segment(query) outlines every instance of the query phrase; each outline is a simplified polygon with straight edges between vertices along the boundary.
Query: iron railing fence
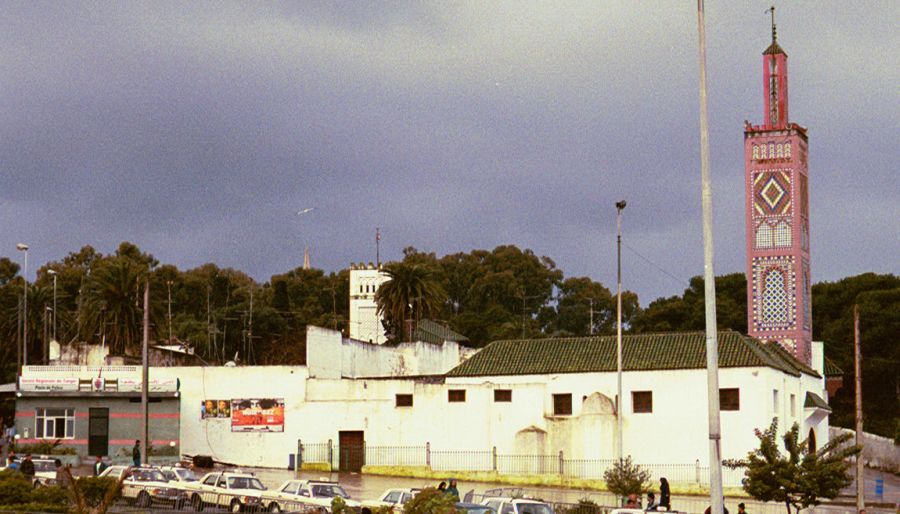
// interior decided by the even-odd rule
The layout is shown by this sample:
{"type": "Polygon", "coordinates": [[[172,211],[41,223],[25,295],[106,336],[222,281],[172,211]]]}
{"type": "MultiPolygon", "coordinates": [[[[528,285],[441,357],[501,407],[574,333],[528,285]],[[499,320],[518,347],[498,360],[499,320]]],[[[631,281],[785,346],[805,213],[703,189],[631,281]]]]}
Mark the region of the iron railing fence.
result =
{"type": "MultiPolygon", "coordinates": [[[[424,445],[396,446],[370,445],[339,445],[332,441],[310,444],[298,441],[297,470],[304,464],[313,463],[325,464],[332,471],[360,471],[363,466],[412,467],[425,467],[435,471],[458,472],[491,472],[503,475],[553,475],[584,479],[602,479],[604,474],[616,462],[612,459],[567,458],[563,451],[556,454],[511,454],[499,453],[495,447],[487,450],[463,450],[433,449],[429,442],[424,445]]],[[[637,463],[643,468],[649,471],[653,482],[658,483],[660,478],[665,477],[670,484],[686,484],[709,485],[709,466],[701,466],[697,459],[694,463],[637,463]]],[[[723,468],[723,483],[728,486],[740,486],[744,470],[723,468]]]]}

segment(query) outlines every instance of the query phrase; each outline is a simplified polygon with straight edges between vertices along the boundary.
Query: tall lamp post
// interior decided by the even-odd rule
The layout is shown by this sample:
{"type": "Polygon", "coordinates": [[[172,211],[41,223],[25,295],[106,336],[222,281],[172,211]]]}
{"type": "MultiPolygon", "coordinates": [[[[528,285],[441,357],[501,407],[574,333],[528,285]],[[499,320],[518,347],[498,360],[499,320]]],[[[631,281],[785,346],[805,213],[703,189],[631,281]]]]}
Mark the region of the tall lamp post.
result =
{"type": "Polygon", "coordinates": [[[28,322],[27,318],[28,310],[27,302],[28,284],[27,278],[28,268],[28,253],[29,245],[24,243],[18,243],[16,246],[17,250],[24,252],[23,293],[23,342],[22,344],[23,352],[22,366],[27,365],[28,327],[28,322]]]}
{"type": "Polygon", "coordinates": [[[702,215],[703,223],[705,323],[708,397],[708,415],[710,487],[710,514],[722,514],[724,509],[722,477],[721,440],[718,371],[718,349],[715,284],[713,262],[714,253],[712,223],[712,192],[710,176],[706,62],[705,18],[704,0],[697,0],[699,52],[698,58],[699,62],[700,138],[702,215]]]}
{"type": "Polygon", "coordinates": [[[53,278],[53,304],[52,327],[52,339],[58,342],[57,335],[57,273],[54,269],[49,269],[48,272],[53,278]]]}
{"type": "Polygon", "coordinates": [[[617,406],[617,458],[621,461],[623,458],[624,447],[623,434],[623,410],[624,404],[622,386],[623,358],[622,355],[622,304],[621,247],[621,216],[622,212],[626,206],[626,200],[616,201],[617,217],[617,406]]]}

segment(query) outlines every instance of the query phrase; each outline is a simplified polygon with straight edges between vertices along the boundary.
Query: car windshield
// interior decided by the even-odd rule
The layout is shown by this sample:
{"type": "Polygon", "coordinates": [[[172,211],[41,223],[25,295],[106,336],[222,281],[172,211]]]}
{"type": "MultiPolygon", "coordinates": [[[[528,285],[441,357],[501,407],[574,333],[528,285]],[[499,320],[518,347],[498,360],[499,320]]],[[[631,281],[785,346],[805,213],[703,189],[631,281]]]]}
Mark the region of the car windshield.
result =
{"type": "Polygon", "coordinates": [[[457,512],[462,511],[468,514],[492,514],[495,510],[487,506],[467,506],[465,507],[457,507],[457,512]]]}
{"type": "Polygon", "coordinates": [[[193,482],[198,480],[198,478],[194,472],[189,469],[175,469],[174,473],[178,475],[182,481],[189,482],[193,482]]]}
{"type": "Polygon", "coordinates": [[[132,476],[133,480],[143,482],[165,482],[167,481],[164,476],[160,471],[153,469],[137,469],[132,472],[132,476]]]}
{"type": "Polygon", "coordinates": [[[318,497],[331,498],[336,497],[349,498],[349,495],[338,485],[312,485],[312,492],[314,497],[318,497]]]}
{"type": "Polygon", "coordinates": [[[257,478],[253,477],[228,477],[227,481],[229,489],[244,489],[265,490],[265,488],[257,478]]]}
{"type": "Polygon", "coordinates": [[[548,505],[539,503],[521,503],[516,506],[518,514],[553,514],[552,509],[548,505]]]}
{"type": "Polygon", "coordinates": [[[54,472],[56,469],[54,461],[44,460],[33,460],[34,467],[36,472],[54,472]]]}

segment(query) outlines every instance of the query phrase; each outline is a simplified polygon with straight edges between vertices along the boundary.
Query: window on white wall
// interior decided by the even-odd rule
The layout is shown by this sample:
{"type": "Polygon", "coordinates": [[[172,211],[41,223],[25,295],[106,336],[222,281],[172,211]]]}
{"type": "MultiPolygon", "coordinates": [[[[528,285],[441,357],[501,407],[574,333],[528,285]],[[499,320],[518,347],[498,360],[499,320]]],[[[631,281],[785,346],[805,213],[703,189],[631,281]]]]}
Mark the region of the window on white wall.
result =
{"type": "Polygon", "coordinates": [[[780,409],[779,406],[779,392],[776,388],[775,390],[774,388],[772,396],[773,400],[773,410],[775,414],[776,417],[778,417],[780,409]]]}
{"type": "Polygon", "coordinates": [[[69,439],[74,438],[75,413],[74,409],[37,408],[35,411],[35,437],[39,439],[69,439]]]}
{"type": "Polygon", "coordinates": [[[790,413],[792,417],[796,417],[796,396],[792,393],[790,396],[790,413]]]}

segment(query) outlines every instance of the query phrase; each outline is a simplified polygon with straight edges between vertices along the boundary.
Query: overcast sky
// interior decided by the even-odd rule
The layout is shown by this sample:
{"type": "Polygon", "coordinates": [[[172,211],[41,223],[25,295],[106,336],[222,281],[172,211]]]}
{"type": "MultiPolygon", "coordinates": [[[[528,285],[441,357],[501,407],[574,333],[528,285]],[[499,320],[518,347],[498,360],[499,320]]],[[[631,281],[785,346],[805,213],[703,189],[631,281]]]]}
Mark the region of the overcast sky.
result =
{"type": "MultiPolygon", "coordinates": [[[[637,291],[644,305],[657,296],[681,293],[691,276],[703,274],[699,183],[697,34],[695,2],[292,2],[288,3],[42,2],[0,2],[0,254],[22,262],[14,243],[29,242],[31,277],[38,266],[88,244],[108,254],[124,239],[184,270],[209,262],[246,271],[259,281],[301,265],[304,247],[309,246],[313,265],[330,271],[375,258],[374,227],[382,227],[382,260],[397,259],[406,245],[442,254],[511,243],[551,257],[568,276],[587,275],[615,288],[615,200],[628,199],[624,219],[624,287],[637,291]]],[[[776,2],[779,42],[789,55],[791,120],[809,127],[813,278],[816,283],[868,271],[897,273],[900,251],[900,126],[899,2],[776,2]]],[[[707,2],[707,23],[716,274],[744,271],[743,120],[763,121],[761,54],[771,40],[766,2],[707,2]]]]}

